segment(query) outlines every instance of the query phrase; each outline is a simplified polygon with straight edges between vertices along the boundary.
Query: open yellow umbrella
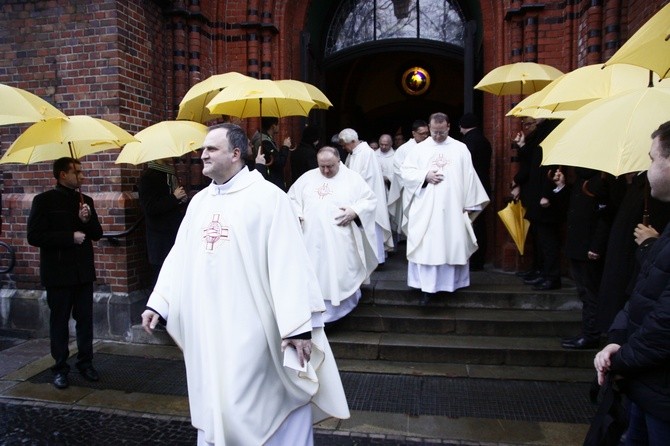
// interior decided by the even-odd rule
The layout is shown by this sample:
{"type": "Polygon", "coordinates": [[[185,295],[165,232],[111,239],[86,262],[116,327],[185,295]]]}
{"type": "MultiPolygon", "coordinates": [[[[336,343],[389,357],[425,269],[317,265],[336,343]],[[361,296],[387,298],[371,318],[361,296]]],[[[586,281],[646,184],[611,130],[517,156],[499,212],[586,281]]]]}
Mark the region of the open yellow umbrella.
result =
{"type": "Polygon", "coordinates": [[[228,72],[226,73],[214,75],[192,86],[187,92],[179,105],[178,120],[189,120],[204,123],[217,118],[222,114],[212,114],[206,106],[216,95],[224,89],[237,83],[253,79],[238,72],[228,72]]]}
{"type": "Polygon", "coordinates": [[[53,118],[35,123],[26,129],[14,142],[0,159],[0,163],[15,163],[30,164],[42,161],[54,160],[67,156],[77,158],[90,154],[110,149],[120,148],[128,142],[137,141],[134,137],[120,127],[107,121],[87,116],[72,116],[63,118],[53,118]]]}
{"type": "Polygon", "coordinates": [[[306,82],[295,80],[278,80],[274,82],[280,85],[280,88],[283,85],[288,85],[299,90],[304,90],[310,98],[317,105],[313,108],[320,109],[327,109],[333,106],[332,102],[330,101],[322,91],[315,86],[306,82]]]}
{"type": "Polygon", "coordinates": [[[43,99],[25,90],[0,83],[0,125],[34,122],[57,117],[65,117],[67,116],[43,99]]]}
{"type": "Polygon", "coordinates": [[[663,79],[670,77],[670,3],[653,16],[606,62],[605,66],[616,64],[632,64],[655,72],[663,79]]]}
{"type": "Polygon", "coordinates": [[[564,165],[584,167],[607,172],[615,176],[627,173],[646,170],[651,162],[648,155],[651,141],[650,135],[662,123],[670,120],[670,89],[657,86],[632,90],[609,98],[599,99],[580,108],[558,125],[541,144],[543,151],[542,165],[564,165]]]}
{"type": "Polygon", "coordinates": [[[190,121],[163,121],[148,127],[137,133],[135,137],[138,141],[129,143],[125,145],[115,162],[120,163],[129,163],[135,165],[154,160],[166,158],[179,157],[189,152],[199,149],[202,145],[207,132],[207,127],[202,124],[190,121]]]}
{"type": "Polygon", "coordinates": [[[498,67],[486,74],[474,88],[500,96],[505,95],[520,94],[524,95],[533,93],[542,89],[552,81],[563,74],[560,70],[548,65],[531,62],[519,62],[498,67]]]}
{"type": "Polygon", "coordinates": [[[262,117],[308,116],[309,112],[316,104],[306,91],[287,84],[280,84],[274,81],[265,79],[264,80],[252,79],[229,86],[216,95],[206,106],[212,114],[224,114],[241,118],[262,117]]]}
{"type": "Polygon", "coordinates": [[[517,201],[511,200],[507,206],[498,212],[498,215],[505,226],[521,255],[524,254],[525,241],[530,227],[530,222],[524,218],[525,210],[520,200],[517,201]]]}

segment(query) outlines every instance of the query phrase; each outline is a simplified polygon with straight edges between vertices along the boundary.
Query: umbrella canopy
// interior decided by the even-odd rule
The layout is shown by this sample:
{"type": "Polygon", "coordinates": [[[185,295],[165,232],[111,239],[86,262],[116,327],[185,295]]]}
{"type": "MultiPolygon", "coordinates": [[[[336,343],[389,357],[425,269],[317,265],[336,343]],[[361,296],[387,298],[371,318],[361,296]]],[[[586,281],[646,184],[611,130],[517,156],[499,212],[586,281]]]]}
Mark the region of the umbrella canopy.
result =
{"type": "Polygon", "coordinates": [[[615,64],[631,64],[651,70],[664,79],[670,77],[670,4],[668,4],[647,21],[605,64],[606,67],[615,64]]]}
{"type": "Polygon", "coordinates": [[[53,160],[67,156],[78,158],[93,153],[115,148],[120,148],[125,144],[136,140],[133,136],[121,128],[107,121],[87,116],[73,116],[62,118],[53,118],[35,123],[26,129],[14,142],[0,160],[0,163],[16,163],[31,164],[36,162],[53,160]]]}
{"type": "Polygon", "coordinates": [[[311,99],[317,105],[313,108],[320,109],[327,109],[333,106],[332,102],[330,101],[322,91],[313,85],[305,82],[294,80],[278,80],[274,81],[281,86],[284,85],[288,85],[293,87],[299,90],[304,90],[311,99]]]}
{"type": "Polygon", "coordinates": [[[217,94],[207,106],[211,113],[235,116],[240,118],[261,117],[308,116],[310,110],[316,105],[307,92],[288,84],[280,84],[274,81],[265,79],[263,80],[253,79],[232,85],[217,94]]]}
{"type": "Polygon", "coordinates": [[[488,73],[482,79],[474,88],[497,95],[530,94],[540,90],[552,81],[563,74],[560,70],[548,65],[531,62],[519,62],[498,67],[488,73]]]}
{"type": "Polygon", "coordinates": [[[43,99],[25,90],[0,83],[0,125],[35,122],[51,118],[59,117],[63,118],[67,116],[43,99]]]}
{"type": "Polygon", "coordinates": [[[212,114],[206,106],[216,95],[224,89],[237,83],[253,79],[238,72],[229,72],[226,73],[214,75],[192,86],[187,92],[179,105],[178,120],[189,120],[204,123],[217,118],[222,114],[212,114]]]}
{"type": "Polygon", "coordinates": [[[163,121],[146,128],[135,135],[137,142],[131,142],[125,145],[115,163],[129,163],[135,165],[154,160],[166,158],[179,157],[189,152],[199,149],[202,145],[207,132],[207,127],[202,124],[190,121],[163,121]]]}
{"type": "Polygon", "coordinates": [[[521,201],[510,201],[506,207],[498,212],[498,215],[508,231],[521,255],[524,255],[525,240],[530,226],[530,222],[524,218],[525,210],[522,205],[521,201]]]}
{"type": "Polygon", "coordinates": [[[651,87],[634,90],[611,97],[598,100],[588,104],[576,111],[555,128],[541,144],[543,151],[543,165],[567,165],[584,167],[607,172],[617,176],[627,173],[646,170],[650,165],[649,152],[651,141],[650,135],[662,123],[670,120],[670,88],[651,87]]]}

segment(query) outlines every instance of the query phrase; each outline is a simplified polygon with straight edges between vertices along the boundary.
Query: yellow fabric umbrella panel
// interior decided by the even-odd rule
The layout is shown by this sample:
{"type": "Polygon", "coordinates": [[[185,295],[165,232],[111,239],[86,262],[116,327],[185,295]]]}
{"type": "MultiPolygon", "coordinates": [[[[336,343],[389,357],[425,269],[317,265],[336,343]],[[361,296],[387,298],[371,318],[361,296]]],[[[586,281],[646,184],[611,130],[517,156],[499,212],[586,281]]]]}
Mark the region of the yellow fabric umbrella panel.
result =
{"type": "Polygon", "coordinates": [[[498,67],[486,74],[474,88],[500,96],[505,95],[520,94],[524,95],[533,93],[542,89],[552,81],[563,74],[560,70],[548,65],[531,62],[519,62],[498,67]]]}
{"type": "Polygon", "coordinates": [[[221,74],[214,75],[192,86],[187,92],[179,105],[178,120],[188,120],[203,123],[221,117],[221,114],[211,113],[206,106],[215,96],[226,88],[241,82],[254,79],[234,71],[221,74]]]}
{"type": "Polygon", "coordinates": [[[110,149],[119,148],[128,143],[136,140],[132,135],[116,125],[104,120],[87,116],[72,116],[63,118],[53,118],[35,123],[26,129],[14,142],[0,160],[0,163],[15,163],[30,164],[42,161],[47,161],[69,156],[77,158],[90,154],[110,149]]]}
{"type": "Polygon", "coordinates": [[[507,206],[498,212],[498,215],[508,231],[518,250],[522,256],[524,253],[525,242],[530,226],[530,222],[524,218],[525,214],[525,210],[520,200],[516,201],[513,200],[509,202],[507,206]]]}
{"type": "Polygon", "coordinates": [[[63,118],[67,116],[43,99],[25,90],[0,83],[0,125],[5,125],[21,123],[36,122],[52,118],[59,117],[63,118]]]}

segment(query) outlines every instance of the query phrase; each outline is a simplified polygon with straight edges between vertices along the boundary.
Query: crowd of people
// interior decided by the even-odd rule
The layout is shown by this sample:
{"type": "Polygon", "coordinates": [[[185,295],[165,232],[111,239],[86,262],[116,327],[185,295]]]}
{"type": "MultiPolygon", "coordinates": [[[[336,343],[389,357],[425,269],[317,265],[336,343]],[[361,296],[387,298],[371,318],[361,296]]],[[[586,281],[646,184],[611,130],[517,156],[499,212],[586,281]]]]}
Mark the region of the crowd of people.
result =
{"type": "MultiPolygon", "coordinates": [[[[198,430],[198,443],[203,445],[228,443],[285,444],[287,439],[310,445],[313,421],[329,417],[348,418],[349,410],[324,328],[354,310],[361,296],[360,288],[401,242],[406,244],[408,286],[421,291],[420,303],[425,306],[439,291],[448,293],[470,285],[470,271],[483,269],[486,251],[486,226],[481,215],[490,200],[491,145],[483,135],[478,117],[470,113],[458,120],[463,143],[451,137],[449,116],[434,112],[427,121],[415,120],[407,143],[382,133],[376,151],[351,128],[341,130],[331,145],[321,145],[319,128],[305,127],[299,146],[293,148],[290,136],[277,145],[278,120],[264,119],[262,129],[251,141],[240,126],[228,123],[210,127],[202,149],[203,174],[213,181],[189,200],[168,159],[149,163],[139,182],[140,203],[147,219],[147,249],[153,273],[151,292],[141,323],[149,333],[161,322],[185,354],[192,423],[198,430]],[[266,403],[261,417],[254,406],[261,396],[266,403]]],[[[670,400],[664,380],[668,372],[668,261],[664,256],[670,237],[667,226],[670,214],[670,123],[663,124],[652,136],[650,171],[617,178],[591,169],[543,166],[541,142],[557,123],[525,118],[515,140],[520,165],[511,185],[510,198],[522,201],[531,224],[532,268],[518,275],[537,291],[561,288],[562,248],[582,303],[582,331],[560,343],[566,349],[599,348],[602,333],[609,332],[610,342],[594,360],[600,384],[608,377],[622,381],[632,402],[630,438],[670,438],[670,400]]],[[[79,160],[65,157],[54,162],[55,189],[36,195],[28,221],[28,242],[40,248],[42,282],[47,291],[55,388],[68,388],[68,322],[71,314],[76,321],[78,354],[76,367],[84,378],[93,381],[100,379],[93,365],[92,295],[95,278],[92,243],[103,235],[92,198],[77,192],[84,178],[79,160]]]]}

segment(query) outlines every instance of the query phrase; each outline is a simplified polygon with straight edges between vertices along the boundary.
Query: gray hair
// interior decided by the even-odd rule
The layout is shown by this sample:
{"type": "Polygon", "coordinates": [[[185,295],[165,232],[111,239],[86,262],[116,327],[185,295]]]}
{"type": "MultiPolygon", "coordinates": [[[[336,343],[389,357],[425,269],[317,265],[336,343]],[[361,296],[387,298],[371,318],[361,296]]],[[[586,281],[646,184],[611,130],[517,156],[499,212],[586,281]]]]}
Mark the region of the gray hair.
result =
{"type": "Polygon", "coordinates": [[[231,151],[237,147],[240,151],[240,156],[243,160],[247,158],[249,154],[249,140],[244,130],[238,125],[230,123],[222,123],[209,127],[208,132],[218,129],[226,129],[227,131],[226,137],[229,145],[229,150],[231,151]]]}
{"type": "Polygon", "coordinates": [[[338,150],[336,148],[329,146],[324,146],[317,151],[317,156],[322,153],[325,152],[331,153],[333,155],[337,158],[340,159],[340,155],[338,150]]]}
{"type": "Polygon", "coordinates": [[[345,128],[338,135],[339,139],[345,143],[349,143],[353,142],[358,141],[358,136],[357,132],[353,129],[349,128],[345,128]]]}

